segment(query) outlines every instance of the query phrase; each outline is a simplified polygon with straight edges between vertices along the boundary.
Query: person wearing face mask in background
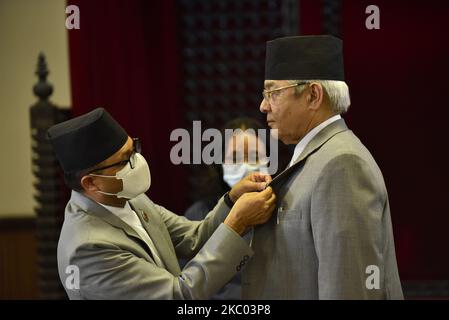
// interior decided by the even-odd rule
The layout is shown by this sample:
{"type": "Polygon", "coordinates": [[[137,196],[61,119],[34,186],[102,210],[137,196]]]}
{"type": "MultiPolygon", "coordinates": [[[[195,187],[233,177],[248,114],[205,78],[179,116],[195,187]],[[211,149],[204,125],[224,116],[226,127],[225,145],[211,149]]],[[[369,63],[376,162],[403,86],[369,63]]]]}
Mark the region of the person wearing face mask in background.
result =
{"type": "MultiPolygon", "coordinates": [[[[186,211],[184,216],[189,219],[195,221],[201,221],[213,207],[222,194],[228,191],[244,177],[253,172],[268,173],[268,163],[263,159],[256,159],[257,149],[253,147],[256,146],[256,139],[259,148],[266,149],[266,143],[255,135],[244,130],[253,129],[256,134],[258,129],[265,129],[260,122],[255,119],[249,118],[237,118],[226,123],[222,132],[222,136],[225,137],[224,132],[225,128],[234,130],[239,129],[242,131],[239,135],[238,139],[235,144],[228,143],[228,148],[224,149],[225,157],[233,161],[233,159],[238,147],[244,148],[243,153],[243,160],[236,163],[227,163],[212,165],[203,168],[204,172],[197,177],[198,181],[198,185],[194,188],[195,193],[199,193],[201,198],[193,203],[186,211]],[[258,162],[249,162],[252,156],[258,162]]],[[[234,300],[241,299],[241,277],[240,272],[216,294],[210,299],[219,300],[234,300]]],[[[249,242],[251,234],[247,233],[244,238],[249,242]]],[[[188,260],[181,259],[179,264],[184,265],[188,260]]],[[[269,150],[266,150],[265,154],[269,155],[269,150]]]]}
{"type": "MultiPolygon", "coordinates": [[[[206,165],[201,168],[193,181],[193,191],[192,196],[194,203],[185,211],[184,216],[191,220],[198,221],[203,219],[223,194],[227,192],[243,177],[252,172],[259,172],[266,173],[268,164],[266,162],[254,163],[249,163],[244,159],[240,163],[218,164],[206,165]]],[[[252,129],[257,133],[257,129],[266,129],[258,120],[246,117],[237,118],[227,122],[222,129],[222,136],[225,137],[225,129],[237,130],[238,129],[244,131],[248,129],[252,129]]],[[[228,150],[225,150],[225,142],[223,142],[223,152],[226,157],[232,159],[233,154],[236,150],[233,148],[234,144],[228,143],[228,150]]],[[[257,138],[260,146],[266,148],[266,142],[247,132],[246,136],[252,140],[257,138]]],[[[258,151],[251,148],[254,144],[247,144],[251,149],[244,153],[244,157],[248,158],[250,153],[254,154],[258,151]]],[[[268,148],[265,154],[269,154],[268,148]]]]}
{"type": "Polygon", "coordinates": [[[140,152],[140,142],[137,138],[131,139],[122,127],[101,107],[90,112],[51,127],[47,134],[59,162],[63,169],[65,182],[73,191],[66,208],[65,217],[58,244],[57,255],[60,279],[70,299],[207,299],[232,278],[238,269],[242,268],[252,256],[252,251],[242,236],[250,226],[266,222],[270,217],[275,205],[275,196],[270,188],[265,188],[271,177],[254,173],[244,178],[222,197],[203,221],[193,222],[153,203],[144,193],[149,189],[151,182],[150,170],[146,161],[140,152]],[[182,270],[178,264],[177,255],[192,259],[182,270]]]}

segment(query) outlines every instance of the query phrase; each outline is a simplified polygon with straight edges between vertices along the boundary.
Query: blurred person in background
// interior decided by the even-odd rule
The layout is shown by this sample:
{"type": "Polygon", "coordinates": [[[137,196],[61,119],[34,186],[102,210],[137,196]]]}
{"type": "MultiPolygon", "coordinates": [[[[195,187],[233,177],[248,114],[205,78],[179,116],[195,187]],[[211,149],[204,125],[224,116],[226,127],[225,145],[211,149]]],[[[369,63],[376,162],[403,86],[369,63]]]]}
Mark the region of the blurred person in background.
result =
{"type": "MultiPolygon", "coordinates": [[[[198,175],[199,182],[195,191],[200,193],[201,198],[192,204],[186,211],[184,216],[190,220],[196,221],[200,221],[204,219],[220,198],[224,194],[230,190],[237,183],[246,176],[253,172],[259,172],[267,174],[267,159],[258,159],[258,148],[261,148],[262,154],[268,155],[267,145],[263,138],[257,136],[257,129],[266,129],[258,120],[246,117],[244,118],[237,118],[226,123],[221,131],[224,138],[224,129],[241,130],[236,132],[235,144],[229,142],[224,144],[224,155],[225,159],[235,160],[239,147],[243,155],[243,160],[239,163],[226,163],[209,165],[203,168],[203,174],[198,175]],[[250,162],[249,159],[256,159],[256,162],[250,162]],[[255,132],[245,130],[251,129],[255,132]]],[[[211,298],[217,300],[232,300],[241,299],[241,276],[240,271],[233,279],[216,294],[211,298]]],[[[248,242],[250,241],[251,231],[244,237],[248,242]]],[[[179,264],[184,265],[187,261],[182,259],[179,264]]]]}

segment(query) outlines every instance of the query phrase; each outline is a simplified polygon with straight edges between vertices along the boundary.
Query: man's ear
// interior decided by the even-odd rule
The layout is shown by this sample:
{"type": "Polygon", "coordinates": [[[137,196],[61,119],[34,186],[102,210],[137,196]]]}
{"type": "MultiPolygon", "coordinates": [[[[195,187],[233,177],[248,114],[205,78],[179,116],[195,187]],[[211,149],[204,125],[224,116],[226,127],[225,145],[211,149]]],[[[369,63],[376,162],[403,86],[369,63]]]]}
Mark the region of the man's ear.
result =
{"type": "Polygon", "coordinates": [[[86,175],[82,177],[80,183],[82,187],[85,191],[95,192],[95,191],[99,190],[97,186],[95,185],[93,177],[88,175],[86,175]]]}
{"type": "Polygon", "coordinates": [[[311,83],[309,88],[308,101],[309,105],[309,109],[316,111],[317,111],[322,103],[324,96],[324,90],[321,84],[317,83],[311,83]]]}

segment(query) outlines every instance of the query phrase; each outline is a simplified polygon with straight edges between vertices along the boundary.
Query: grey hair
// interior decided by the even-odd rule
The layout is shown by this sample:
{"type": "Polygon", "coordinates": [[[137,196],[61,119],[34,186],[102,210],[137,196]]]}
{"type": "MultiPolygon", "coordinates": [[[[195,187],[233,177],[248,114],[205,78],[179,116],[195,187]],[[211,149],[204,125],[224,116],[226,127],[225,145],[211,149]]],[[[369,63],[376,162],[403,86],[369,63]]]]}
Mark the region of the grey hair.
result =
{"type": "MultiPolygon", "coordinates": [[[[337,114],[341,114],[347,112],[350,105],[350,100],[349,89],[347,85],[344,81],[330,80],[289,80],[289,83],[296,84],[301,82],[312,83],[319,83],[327,94],[329,98],[333,112],[337,114]]],[[[300,94],[306,87],[299,86],[294,89],[300,94]]]]}

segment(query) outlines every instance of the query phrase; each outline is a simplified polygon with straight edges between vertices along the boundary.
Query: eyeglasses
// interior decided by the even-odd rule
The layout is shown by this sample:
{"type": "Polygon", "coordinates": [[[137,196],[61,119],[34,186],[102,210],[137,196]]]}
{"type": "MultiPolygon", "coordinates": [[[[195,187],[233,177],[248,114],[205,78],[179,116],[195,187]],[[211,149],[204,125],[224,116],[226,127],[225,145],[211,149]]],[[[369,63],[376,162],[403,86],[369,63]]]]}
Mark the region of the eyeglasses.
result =
{"type": "Polygon", "coordinates": [[[133,138],[133,151],[129,159],[120,161],[104,167],[97,168],[87,173],[91,173],[102,170],[112,167],[120,165],[124,166],[125,165],[129,162],[132,170],[133,169],[135,165],[133,155],[136,153],[141,153],[141,143],[139,139],[140,138],[133,138]]]}
{"type": "Polygon", "coordinates": [[[262,93],[263,98],[270,104],[274,104],[273,103],[276,99],[280,93],[280,91],[285,89],[295,87],[301,85],[307,84],[307,82],[301,82],[299,83],[298,83],[270,90],[263,90],[262,93]]]}

